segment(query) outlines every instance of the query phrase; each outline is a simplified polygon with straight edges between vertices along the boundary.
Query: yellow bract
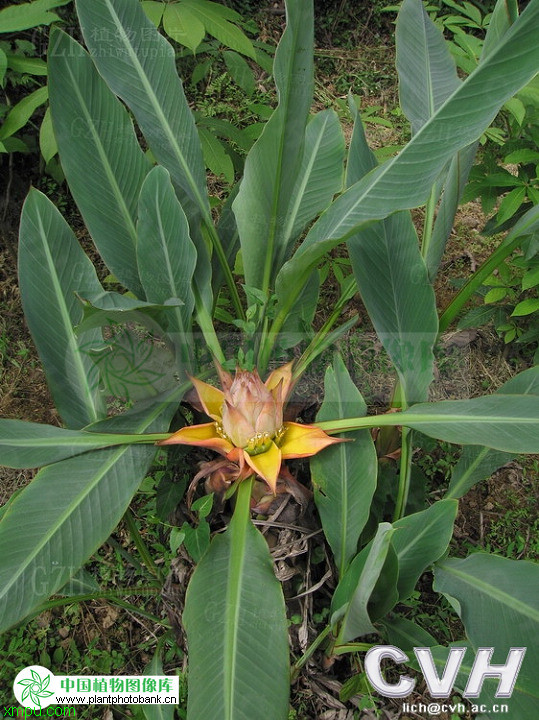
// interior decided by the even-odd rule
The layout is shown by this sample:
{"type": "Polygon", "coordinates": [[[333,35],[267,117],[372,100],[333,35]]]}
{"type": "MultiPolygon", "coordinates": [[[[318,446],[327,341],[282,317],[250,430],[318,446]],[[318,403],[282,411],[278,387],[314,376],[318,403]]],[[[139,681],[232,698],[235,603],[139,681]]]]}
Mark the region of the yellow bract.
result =
{"type": "Polygon", "coordinates": [[[283,459],[312,456],[329,445],[343,440],[331,437],[315,426],[288,422],[283,422],[284,406],[292,385],[292,362],[272,372],[263,383],[257,371],[237,369],[234,377],[219,367],[218,371],[223,389],[219,389],[195,378],[192,381],[202,406],[214,422],[182,428],[158,444],[185,444],[207,447],[224,455],[238,467],[237,479],[244,478],[253,472],[263,478],[274,493],[283,459]]]}

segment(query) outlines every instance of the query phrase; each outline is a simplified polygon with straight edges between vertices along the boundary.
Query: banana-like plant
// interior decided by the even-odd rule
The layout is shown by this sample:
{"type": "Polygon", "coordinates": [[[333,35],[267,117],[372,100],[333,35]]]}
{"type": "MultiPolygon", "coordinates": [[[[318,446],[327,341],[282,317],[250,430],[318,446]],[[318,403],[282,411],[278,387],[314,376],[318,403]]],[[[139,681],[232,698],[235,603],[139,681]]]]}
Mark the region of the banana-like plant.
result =
{"type": "MultiPolygon", "coordinates": [[[[404,0],[397,23],[397,63],[402,107],[412,126],[412,138],[399,154],[379,166],[367,144],[359,114],[347,152],[337,115],[330,109],[311,115],[313,84],[313,0],[287,0],[287,24],[275,56],[274,73],[279,103],[246,159],[244,176],[223,203],[217,223],[209,201],[200,143],[169,44],[145,15],[138,0],[76,0],[85,48],[59,29],[52,29],[49,53],[49,87],[53,128],[67,182],[99,254],[122,290],[106,291],[71,229],[50,200],[31,189],[21,219],[19,256],[22,305],[64,427],[0,420],[0,463],[14,468],[43,467],[30,484],[7,503],[0,524],[0,624],[3,631],[30,616],[63,587],[113,531],[152,464],[157,445],[184,443],[208,447],[218,454],[201,473],[210,489],[234,498],[232,520],[203,553],[188,587],[183,619],[189,646],[189,718],[193,720],[284,720],[288,715],[290,668],[285,604],[266,541],[251,521],[252,485],[266,482],[269,496],[291,482],[286,459],[310,456],[315,499],[339,577],[325,630],[293,665],[292,678],[322,642],[328,656],[367,649],[376,635],[403,648],[437,642],[417,626],[391,614],[397,603],[409,597],[422,573],[435,564],[436,589],[455,601],[472,647],[524,645],[537,633],[537,610],[529,587],[538,579],[535,565],[479,554],[465,560],[445,559],[460,496],[516,453],[539,453],[539,370],[527,369],[493,394],[468,400],[428,402],[439,324],[433,285],[478,139],[507,100],[539,70],[539,0],[531,0],[517,20],[498,1],[480,63],[468,78],[460,79],[443,39],[418,0],[404,0]],[[354,319],[339,323],[343,307],[357,290],[397,375],[394,406],[402,411],[371,417],[339,354],[326,372],[324,401],[313,426],[286,420],[285,400],[310,363],[354,326],[354,319]],[[446,497],[422,511],[407,515],[415,431],[464,446],[446,497]],[[327,251],[345,243],[354,273],[319,332],[309,331],[320,293],[319,266],[327,251]],[[400,460],[389,516],[374,502],[378,465],[371,429],[402,426],[400,460]],[[182,400],[192,400],[209,421],[178,429],[177,411],[182,400]],[[426,205],[421,243],[408,210],[426,205]],[[108,416],[107,400],[112,394],[129,401],[121,414],[108,416]],[[222,389],[202,381],[215,367],[222,389]],[[294,364],[283,364],[294,346],[302,346],[294,364]],[[245,285],[239,288],[234,268],[243,267],[245,285]],[[229,321],[233,334],[215,331],[229,321]],[[500,622],[484,622],[494,609],[500,622]],[[185,395],[193,384],[199,395],[185,395]]],[[[535,717],[533,671],[538,659],[530,648],[510,702],[513,714],[524,720],[535,717]]],[[[535,207],[513,229],[506,245],[536,233],[539,218],[535,207]]],[[[442,315],[446,327],[463,304],[463,296],[442,315]]]]}

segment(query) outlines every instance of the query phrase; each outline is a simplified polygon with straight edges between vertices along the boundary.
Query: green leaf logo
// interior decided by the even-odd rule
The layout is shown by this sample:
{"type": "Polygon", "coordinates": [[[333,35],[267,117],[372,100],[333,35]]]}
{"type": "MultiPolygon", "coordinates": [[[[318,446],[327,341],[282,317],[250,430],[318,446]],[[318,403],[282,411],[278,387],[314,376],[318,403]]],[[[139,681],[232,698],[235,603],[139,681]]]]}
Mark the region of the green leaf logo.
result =
{"type": "Polygon", "coordinates": [[[18,689],[17,686],[22,686],[22,692],[20,691],[15,693],[22,705],[27,706],[32,705],[36,708],[40,709],[50,704],[49,702],[42,702],[56,693],[48,689],[51,680],[52,674],[44,668],[38,666],[34,666],[25,669],[17,677],[14,684],[14,689],[18,689]],[[23,675],[27,676],[19,679],[23,675]]]}

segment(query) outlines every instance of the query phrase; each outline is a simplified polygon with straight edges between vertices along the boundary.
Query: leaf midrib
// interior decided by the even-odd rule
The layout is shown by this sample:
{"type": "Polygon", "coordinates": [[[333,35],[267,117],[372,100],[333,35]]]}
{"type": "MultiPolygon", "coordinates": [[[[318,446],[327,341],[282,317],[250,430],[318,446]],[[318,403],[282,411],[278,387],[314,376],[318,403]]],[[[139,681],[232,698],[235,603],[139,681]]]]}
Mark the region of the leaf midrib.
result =
{"type": "Polygon", "coordinates": [[[226,591],[226,608],[224,650],[225,654],[223,671],[225,714],[226,720],[237,720],[234,716],[235,703],[237,650],[240,624],[241,599],[246,556],[247,533],[250,521],[249,516],[249,504],[252,483],[247,480],[240,484],[235,512],[230,529],[233,548],[231,552],[228,567],[228,581],[226,591]]]}
{"type": "Polygon", "coordinates": [[[298,215],[301,204],[309,181],[312,174],[318,152],[326,129],[329,122],[329,114],[324,122],[312,147],[309,148],[310,158],[300,183],[299,187],[294,193],[294,203],[289,213],[288,220],[284,233],[284,237],[286,241],[290,239],[293,228],[298,215]]]}
{"type": "MultiPolygon", "coordinates": [[[[471,575],[461,570],[459,570],[450,564],[443,563],[438,566],[443,571],[458,578],[475,590],[479,590],[488,597],[496,599],[502,604],[508,607],[519,614],[529,618],[536,623],[539,623],[539,611],[535,610],[518,599],[479,578],[475,575],[471,575]]],[[[452,594],[448,588],[447,593],[452,594]]]]}
{"type": "MultiPolygon", "coordinates": [[[[176,285],[174,274],[171,264],[171,262],[166,235],[164,228],[160,205],[160,196],[156,192],[155,203],[155,210],[158,227],[158,233],[162,250],[166,268],[169,287],[171,293],[171,297],[179,297],[178,289],[176,285]]],[[[178,324],[178,328],[181,333],[185,332],[183,317],[180,309],[177,305],[174,311],[178,324]]]]}
{"type": "Polygon", "coordinates": [[[92,398],[92,394],[88,382],[86,371],[82,362],[82,356],[78,345],[75,338],[71,321],[54,262],[49,247],[41,213],[36,206],[36,213],[38,224],[39,235],[42,241],[42,245],[54,291],[57,298],[57,306],[65,332],[67,338],[68,346],[75,369],[78,380],[83,391],[81,398],[88,412],[90,421],[96,421],[100,418],[92,398]]]}
{"type": "Polygon", "coordinates": [[[90,129],[93,140],[98,153],[101,164],[105,171],[105,175],[111,188],[120,210],[134,247],[136,243],[136,231],[135,224],[118,183],[117,179],[108,160],[108,157],[91,115],[78,86],[72,68],[69,63],[65,63],[65,68],[72,82],[72,87],[90,129]]]}

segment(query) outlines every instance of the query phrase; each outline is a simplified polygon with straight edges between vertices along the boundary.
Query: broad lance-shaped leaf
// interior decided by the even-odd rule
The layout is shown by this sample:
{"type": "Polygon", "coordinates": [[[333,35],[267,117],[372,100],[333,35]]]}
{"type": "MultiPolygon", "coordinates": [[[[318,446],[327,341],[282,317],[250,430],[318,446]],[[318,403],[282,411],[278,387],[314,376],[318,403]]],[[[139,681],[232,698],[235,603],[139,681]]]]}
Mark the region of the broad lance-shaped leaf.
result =
{"type": "Polygon", "coordinates": [[[391,540],[393,546],[397,554],[399,566],[398,588],[400,600],[404,600],[410,596],[420,576],[428,566],[441,557],[446,551],[452,536],[454,522],[458,508],[457,500],[442,500],[435,503],[425,510],[404,517],[392,524],[395,530],[391,540]]]}
{"type": "Polygon", "coordinates": [[[169,173],[163,168],[158,166],[151,171],[143,185],[140,197],[137,254],[140,275],[146,296],[150,302],[163,303],[172,298],[178,298],[183,303],[169,314],[168,332],[175,344],[179,365],[183,371],[191,372],[192,337],[191,331],[194,300],[192,282],[196,264],[197,253],[189,235],[189,226],[185,215],[171,185],[169,173]]]}
{"type": "MultiPolygon", "coordinates": [[[[5,630],[25,617],[52,594],[58,591],[107,538],[120,520],[155,455],[155,447],[130,446],[95,451],[86,455],[69,459],[44,468],[10,505],[0,524],[0,631],[5,630]]],[[[101,422],[98,427],[103,431],[141,433],[147,431],[161,431],[166,429],[178,405],[171,398],[148,409],[142,416],[139,409],[101,422]]]]}
{"type": "Polygon", "coordinates": [[[207,246],[200,232],[200,218],[214,245],[219,244],[211,218],[206,188],[205,171],[201,147],[193,116],[187,103],[181,82],[176,70],[174,49],[157,30],[145,14],[137,0],[77,0],[76,6],[85,40],[98,70],[109,86],[130,108],[156,160],[169,171],[175,188],[191,228],[191,237],[197,248],[198,256],[195,283],[200,302],[207,309],[211,307],[210,266],[207,246]]]}
{"type": "Polygon", "coordinates": [[[136,255],[136,226],[137,202],[141,187],[150,165],[138,143],[131,120],[125,108],[110,90],[97,71],[88,53],[67,34],[57,29],[52,30],[49,51],[49,82],[52,119],[63,168],[72,193],[100,254],[110,270],[123,284],[140,298],[144,296],[137,270],[136,255]]]}
{"type": "MultiPolygon", "coordinates": [[[[459,460],[452,470],[451,481],[445,498],[460,498],[475,484],[488,477],[496,470],[513,459],[514,454],[492,450],[486,447],[464,446],[462,454],[459,460]]],[[[519,374],[510,380],[497,390],[497,394],[526,394],[539,396],[539,367],[535,366],[519,374]]]]}
{"type": "Polygon", "coordinates": [[[175,185],[180,192],[182,204],[188,212],[183,200],[188,198],[198,213],[209,217],[209,207],[206,192],[205,174],[201,148],[193,118],[184,94],[182,84],[176,71],[174,49],[158,32],[145,14],[137,0],[77,0],[76,5],[84,37],[96,65],[109,86],[132,110],[154,156],[170,173],[175,185]]]}
{"type": "MultiPolygon", "coordinates": [[[[377,470],[377,458],[370,430],[361,430],[346,436],[355,442],[334,445],[311,459],[311,469],[315,501],[320,514],[325,535],[332,549],[341,578],[352,557],[356,554],[359,537],[368,519],[370,503],[376,488],[377,470]]],[[[333,365],[326,371],[324,401],[317,416],[317,420],[365,415],[367,410],[364,400],[351,379],[340,355],[336,355],[333,365]]]]}
{"type": "Polygon", "coordinates": [[[3,120],[0,130],[0,141],[4,141],[12,136],[19,130],[24,127],[35,111],[35,110],[46,102],[48,97],[48,90],[47,86],[43,86],[26,95],[11,109],[3,120]]]}
{"type": "Polygon", "coordinates": [[[286,5],[287,13],[287,25],[276,52],[274,66],[274,73],[279,100],[279,104],[246,159],[244,175],[238,195],[233,204],[240,236],[246,284],[266,291],[273,283],[273,278],[283,261],[289,239],[283,233],[286,227],[282,220],[288,216],[294,200],[293,193],[301,166],[307,117],[312,100],[313,80],[313,17],[312,0],[289,0],[286,5]]]}
{"type": "Polygon", "coordinates": [[[343,175],[342,164],[344,160],[345,146],[343,133],[338,117],[334,111],[326,110],[318,113],[311,118],[306,128],[303,158],[292,194],[292,199],[286,220],[286,225],[283,236],[289,243],[297,238],[306,225],[328,206],[335,194],[342,190],[343,175]]]}
{"type": "Polygon", "coordinates": [[[494,394],[471,400],[463,400],[418,404],[399,414],[392,413],[374,417],[358,418],[316,423],[322,430],[333,432],[344,432],[366,427],[376,427],[402,425],[416,429],[432,437],[457,444],[482,445],[496,449],[514,453],[539,453],[539,405],[536,398],[526,395],[498,395],[494,394]]]}
{"type": "MultiPolygon", "coordinates": [[[[316,114],[310,121],[307,127],[302,164],[297,179],[283,233],[283,237],[289,238],[288,247],[298,238],[303,228],[326,207],[338,191],[342,189],[342,162],[344,158],[344,139],[338,118],[333,111],[323,111],[316,114]]],[[[315,269],[304,283],[303,290],[290,310],[280,333],[279,348],[289,348],[304,340],[310,331],[319,296],[319,272],[315,269]]],[[[280,267],[282,260],[275,266],[280,267]]]]}
{"type": "Polygon", "coordinates": [[[454,224],[454,219],[476,155],[478,142],[474,143],[459,151],[451,161],[443,182],[443,186],[432,233],[425,256],[425,262],[427,266],[429,278],[433,280],[437,273],[445,250],[446,244],[454,224]]]}
{"type": "Polygon", "coordinates": [[[539,453],[539,404],[536,397],[521,395],[492,395],[471,400],[451,401],[415,405],[400,416],[405,424],[433,437],[458,444],[478,444],[509,452],[539,453]]]}
{"type": "MultiPolygon", "coordinates": [[[[100,433],[96,431],[65,429],[50,425],[26,422],[15,420],[0,419],[0,465],[15,468],[33,468],[51,464],[89,451],[117,445],[133,444],[145,440],[144,436],[129,434],[100,433]]],[[[152,440],[149,438],[145,441],[151,444],[152,440]]]]}
{"type": "Polygon", "coordinates": [[[289,657],[286,613],[281,587],[275,577],[266,541],[254,527],[249,519],[251,483],[245,480],[239,487],[234,515],[226,532],[215,536],[210,547],[196,568],[188,587],[183,620],[187,631],[189,658],[188,718],[194,720],[252,720],[259,717],[265,720],[284,720],[288,717],[289,673],[289,657]]]}
{"type": "Polygon", "coordinates": [[[406,116],[411,123],[414,135],[431,117],[434,113],[456,89],[460,83],[455,64],[440,30],[430,19],[421,0],[404,0],[399,11],[396,26],[396,63],[399,79],[399,92],[400,104],[406,116]]]}
{"type": "MultiPolygon", "coordinates": [[[[539,566],[529,561],[516,561],[484,553],[475,553],[464,559],[449,558],[436,564],[434,589],[446,595],[456,608],[463,622],[467,636],[475,650],[480,647],[495,647],[491,662],[501,664],[506,662],[508,649],[512,647],[526,647],[527,649],[516,683],[516,691],[535,699],[535,712],[539,697],[536,676],[539,659],[539,647],[535,641],[539,631],[539,566]]],[[[531,720],[532,716],[515,714],[510,716],[531,720]]]]}
{"type": "MultiPolygon", "coordinates": [[[[338,642],[347,642],[363,635],[376,632],[369,613],[368,605],[375,588],[383,571],[389,553],[393,552],[391,546],[391,538],[394,532],[393,527],[388,523],[381,523],[373,539],[352,562],[339,584],[332,600],[331,611],[331,621],[332,625],[341,620],[341,625],[338,637],[338,642]]],[[[397,574],[395,569],[394,583],[397,574]]]]}
{"type": "MultiPolygon", "coordinates": [[[[406,399],[409,403],[427,400],[428,389],[433,377],[434,356],[433,351],[438,329],[438,322],[434,292],[429,282],[425,265],[419,249],[417,235],[409,212],[399,212],[370,226],[349,238],[347,245],[352,267],[361,296],[378,335],[396,368],[400,378],[406,399]]],[[[376,159],[367,144],[361,120],[357,113],[350,147],[347,174],[347,185],[354,183],[376,166],[376,159]]]]}
{"type": "Polygon", "coordinates": [[[487,30],[482,49],[480,58],[480,62],[484,62],[492,50],[496,48],[503,36],[517,19],[519,14],[519,9],[517,0],[497,0],[493,11],[490,17],[487,30]]]}
{"type": "Polygon", "coordinates": [[[59,413],[69,427],[80,428],[102,417],[105,411],[98,384],[89,380],[93,363],[87,354],[88,349],[103,341],[99,330],[93,330],[77,338],[73,329],[82,319],[82,308],[75,294],[76,291],[100,292],[102,289],[92,264],[84,253],[71,230],[51,201],[39,191],[32,189],[24,205],[21,220],[19,250],[19,280],[25,317],[43,365],[49,387],[59,413]]]}
{"type": "Polygon", "coordinates": [[[528,82],[537,72],[539,65],[539,46],[536,39],[536,29],[539,22],[539,0],[532,0],[517,21],[503,37],[498,46],[438,109],[398,155],[372,171],[351,187],[330,206],[313,227],[291,260],[285,264],[279,274],[277,288],[284,316],[287,307],[291,306],[301,286],[301,281],[326,252],[368,223],[386,217],[395,211],[415,207],[425,202],[432,186],[444,166],[458,150],[474,142],[488,126],[504,102],[528,82]]]}

